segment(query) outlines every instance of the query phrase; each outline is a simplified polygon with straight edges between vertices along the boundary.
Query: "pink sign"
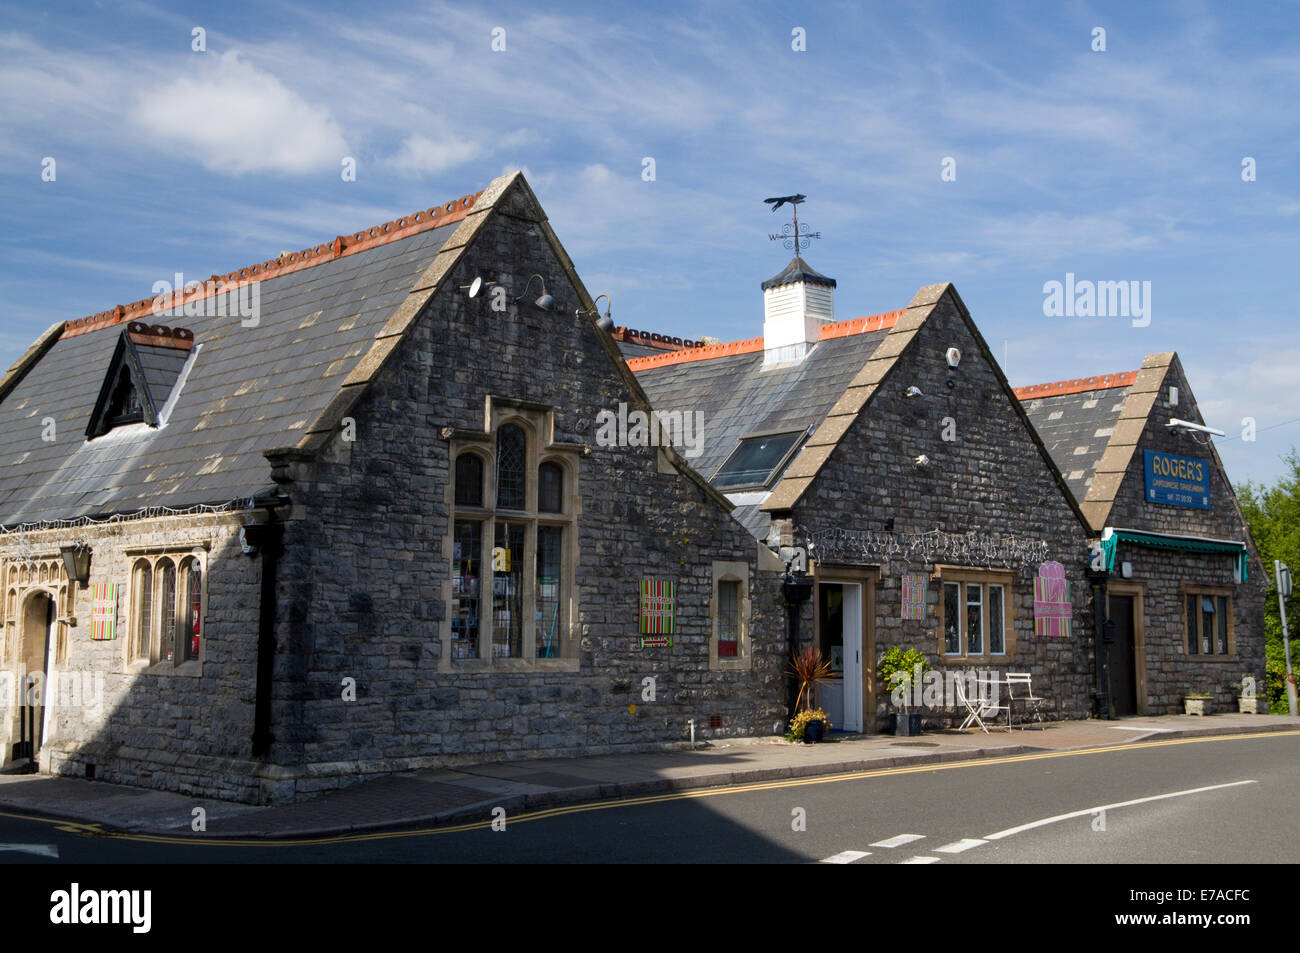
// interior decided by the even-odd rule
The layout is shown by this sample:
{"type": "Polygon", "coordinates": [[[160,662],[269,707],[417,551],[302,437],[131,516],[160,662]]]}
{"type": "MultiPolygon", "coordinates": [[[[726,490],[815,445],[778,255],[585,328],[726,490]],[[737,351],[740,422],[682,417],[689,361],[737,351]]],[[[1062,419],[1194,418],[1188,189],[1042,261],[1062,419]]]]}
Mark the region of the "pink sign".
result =
{"type": "Polygon", "coordinates": [[[1049,561],[1040,565],[1038,575],[1034,581],[1034,613],[1036,634],[1040,636],[1058,636],[1069,637],[1072,615],[1072,606],[1068,582],[1065,577],[1064,567],[1059,562],[1049,561]]]}

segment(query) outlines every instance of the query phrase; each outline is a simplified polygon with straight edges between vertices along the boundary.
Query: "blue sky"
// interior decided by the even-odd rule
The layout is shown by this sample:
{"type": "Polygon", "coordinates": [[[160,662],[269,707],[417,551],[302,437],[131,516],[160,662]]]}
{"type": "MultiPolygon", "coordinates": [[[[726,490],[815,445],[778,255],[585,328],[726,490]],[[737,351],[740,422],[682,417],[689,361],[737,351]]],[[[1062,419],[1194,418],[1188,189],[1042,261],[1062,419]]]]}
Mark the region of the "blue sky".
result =
{"type": "Polygon", "coordinates": [[[476,191],[501,172],[522,167],[592,294],[612,294],[617,324],[693,337],[747,338],[762,334],[761,281],[783,268],[790,254],[766,237],[789,217],[762,204],[766,196],[806,192],[801,216],[824,236],[804,256],[836,281],[839,319],[903,308],[921,285],[953,281],[1014,386],[1137,368],[1146,353],[1177,350],[1208,423],[1229,433],[1216,442],[1233,481],[1276,479],[1282,453],[1300,441],[1296,269],[1300,215],[1300,10],[1294,3],[958,3],[890,3],[642,5],[574,4],[542,11],[536,3],[226,4],[220,9],[130,3],[10,5],[0,10],[0,286],[0,366],[8,366],[46,326],[149,296],[154,282],[180,272],[203,279],[476,191]],[[1151,282],[1149,326],[1121,317],[1045,317],[1043,286],[1072,272],[1078,280],[1151,282]],[[339,175],[343,157],[356,159],[356,182],[339,175]],[[1240,439],[1246,416],[1260,428],[1255,442],[1240,439]],[[207,52],[192,51],[194,27],[204,28],[207,52]],[[944,157],[955,159],[955,181],[941,180],[944,157]],[[43,158],[55,159],[55,181],[42,181],[43,158]],[[1243,158],[1255,159],[1255,181],[1242,181],[1243,158]],[[806,50],[792,50],[793,29],[803,28],[806,50]],[[655,159],[654,181],[642,179],[644,157],[655,159]],[[492,50],[494,28],[504,29],[505,51],[492,50]],[[1105,30],[1105,51],[1094,51],[1096,27],[1105,30]]]}

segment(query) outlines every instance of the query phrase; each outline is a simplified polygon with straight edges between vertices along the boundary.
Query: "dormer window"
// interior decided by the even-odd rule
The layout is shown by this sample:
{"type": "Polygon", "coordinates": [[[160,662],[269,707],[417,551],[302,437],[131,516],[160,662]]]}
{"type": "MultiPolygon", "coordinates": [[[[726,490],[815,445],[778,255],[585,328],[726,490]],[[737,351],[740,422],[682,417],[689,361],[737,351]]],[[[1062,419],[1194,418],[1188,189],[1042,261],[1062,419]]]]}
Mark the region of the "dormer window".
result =
{"type": "Polygon", "coordinates": [[[133,322],[121,334],[86,431],[88,439],[94,439],[117,427],[137,423],[158,427],[163,422],[163,413],[191,355],[194,342],[192,331],[133,322]]]}

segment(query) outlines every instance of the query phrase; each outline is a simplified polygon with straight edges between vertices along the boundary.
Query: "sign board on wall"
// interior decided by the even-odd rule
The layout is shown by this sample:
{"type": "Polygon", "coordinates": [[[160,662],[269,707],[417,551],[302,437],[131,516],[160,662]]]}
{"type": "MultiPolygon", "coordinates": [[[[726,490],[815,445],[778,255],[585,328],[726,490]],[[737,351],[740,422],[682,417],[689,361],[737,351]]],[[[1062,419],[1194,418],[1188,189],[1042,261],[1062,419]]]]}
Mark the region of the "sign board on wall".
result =
{"type": "Polygon", "coordinates": [[[118,583],[99,583],[92,586],[91,639],[96,641],[111,640],[116,637],[118,604],[118,583]]]}
{"type": "Polygon", "coordinates": [[[1210,509],[1209,461],[1197,458],[1189,458],[1161,452],[1143,450],[1146,502],[1202,509],[1210,509]]]}
{"type": "Polygon", "coordinates": [[[905,620],[925,620],[925,612],[926,592],[928,577],[925,573],[904,573],[902,577],[901,618],[905,620]]]}
{"type": "Polygon", "coordinates": [[[675,630],[675,582],[663,580],[642,579],[640,585],[640,619],[639,632],[644,635],[671,635],[675,630]]]}
{"type": "Polygon", "coordinates": [[[1038,575],[1034,578],[1034,615],[1036,636],[1046,636],[1069,637],[1073,610],[1068,582],[1063,565],[1053,560],[1040,564],[1038,575]]]}

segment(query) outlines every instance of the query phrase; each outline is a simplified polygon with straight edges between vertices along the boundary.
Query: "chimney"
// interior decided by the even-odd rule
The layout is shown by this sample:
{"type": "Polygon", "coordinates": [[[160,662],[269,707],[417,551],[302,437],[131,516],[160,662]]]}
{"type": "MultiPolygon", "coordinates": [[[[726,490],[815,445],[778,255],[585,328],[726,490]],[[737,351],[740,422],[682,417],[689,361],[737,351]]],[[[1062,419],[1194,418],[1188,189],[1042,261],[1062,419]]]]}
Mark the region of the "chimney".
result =
{"type": "Polygon", "coordinates": [[[797,254],[781,273],[762,283],[764,298],[764,366],[800,362],[818,340],[821,326],[834,321],[834,298],[835,280],[817,273],[797,254]]]}

